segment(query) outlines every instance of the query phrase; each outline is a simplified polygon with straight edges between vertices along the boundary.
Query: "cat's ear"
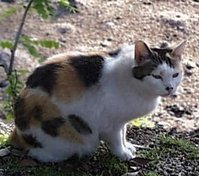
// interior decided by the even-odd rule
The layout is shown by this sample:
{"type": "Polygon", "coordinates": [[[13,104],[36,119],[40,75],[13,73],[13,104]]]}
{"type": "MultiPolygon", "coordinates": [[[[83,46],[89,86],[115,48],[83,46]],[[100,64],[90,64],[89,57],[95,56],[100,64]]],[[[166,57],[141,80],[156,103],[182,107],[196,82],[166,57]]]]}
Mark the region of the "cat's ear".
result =
{"type": "Polygon", "coordinates": [[[181,42],[178,46],[177,44],[176,48],[175,46],[171,53],[172,56],[177,59],[181,59],[181,57],[185,49],[186,41],[181,42]]]}
{"type": "Polygon", "coordinates": [[[151,51],[145,42],[141,41],[136,41],[135,44],[135,59],[138,65],[142,64],[143,63],[148,59],[149,59],[151,55],[151,51]]]}

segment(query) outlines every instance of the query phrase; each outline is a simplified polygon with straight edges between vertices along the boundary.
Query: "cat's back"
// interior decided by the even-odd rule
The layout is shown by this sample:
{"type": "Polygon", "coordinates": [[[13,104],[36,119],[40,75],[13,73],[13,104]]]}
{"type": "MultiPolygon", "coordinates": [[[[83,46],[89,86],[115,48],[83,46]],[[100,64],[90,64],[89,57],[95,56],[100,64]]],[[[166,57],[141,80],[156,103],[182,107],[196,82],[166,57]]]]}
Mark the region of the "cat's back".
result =
{"type": "Polygon", "coordinates": [[[26,85],[27,89],[33,89],[41,91],[51,97],[55,97],[60,100],[65,102],[69,102],[74,100],[82,96],[87,89],[99,81],[100,77],[101,77],[104,60],[103,56],[97,55],[82,55],[84,54],[76,55],[70,55],[66,54],[61,54],[54,56],[50,58],[41,66],[35,69],[35,71],[31,74],[27,80],[26,85]]]}

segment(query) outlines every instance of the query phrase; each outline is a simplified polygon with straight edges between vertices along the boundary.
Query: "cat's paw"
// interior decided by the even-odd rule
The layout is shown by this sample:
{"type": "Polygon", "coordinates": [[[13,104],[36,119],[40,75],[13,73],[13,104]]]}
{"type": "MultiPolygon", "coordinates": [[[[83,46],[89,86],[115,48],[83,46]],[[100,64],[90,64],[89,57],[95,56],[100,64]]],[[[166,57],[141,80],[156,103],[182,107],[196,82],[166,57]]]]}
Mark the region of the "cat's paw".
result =
{"type": "Polygon", "coordinates": [[[125,143],[125,147],[129,149],[132,153],[134,156],[136,152],[136,149],[133,144],[127,141],[125,143]]]}
{"type": "Polygon", "coordinates": [[[116,152],[113,153],[118,157],[123,160],[129,160],[135,158],[135,153],[131,151],[132,150],[126,147],[123,147],[123,148],[116,152]]]}

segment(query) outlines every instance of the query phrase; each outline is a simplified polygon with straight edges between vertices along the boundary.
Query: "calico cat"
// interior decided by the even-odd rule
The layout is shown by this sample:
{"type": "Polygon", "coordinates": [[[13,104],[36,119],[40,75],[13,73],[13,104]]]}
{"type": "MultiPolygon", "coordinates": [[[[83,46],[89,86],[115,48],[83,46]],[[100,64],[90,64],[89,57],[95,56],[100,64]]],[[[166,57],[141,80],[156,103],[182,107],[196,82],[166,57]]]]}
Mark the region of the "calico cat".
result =
{"type": "Polygon", "coordinates": [[[131,45],[125,45],[114,52],[102,54],[84,54],[72,55],[62,54],[54,56],[41,66],[35,69],[33,73],[28,78],[25,87],[18,98],[15,104],[15,129],[11,137],[12,145],[17,145],[28,151],[30,156],[44,162],[57,162],[65,160],[74,155],[80,156],[91,154],[95,151],[99,144],[100,139],[106,141],[110,148],[111,152],[122,159],[127,160],[135,157],[135,146],[126,140],[126,123],[133,119],[149,114],[157,107],[161,97],[169,96],[174,94],[183,77],[183,70],[181,58],[185,45],[185,41],[173,48],[150,48],[142,41],[137,41],[131,45]]]}

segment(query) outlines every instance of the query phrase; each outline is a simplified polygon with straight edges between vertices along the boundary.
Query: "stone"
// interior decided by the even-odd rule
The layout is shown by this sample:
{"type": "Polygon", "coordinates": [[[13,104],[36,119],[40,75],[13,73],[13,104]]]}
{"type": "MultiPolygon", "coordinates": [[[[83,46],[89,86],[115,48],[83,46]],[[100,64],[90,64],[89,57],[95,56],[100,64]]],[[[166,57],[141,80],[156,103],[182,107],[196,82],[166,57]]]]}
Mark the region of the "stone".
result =
{"type": "Polygon", "coordinates": [[[11,153],[9,147],[1,149],[0,150],[0,158],[2,158],[9,155],[11,153]]]}
{"type": "Polygon", "coordinates": [[[190,70],[194,69],[196,67],[196,63],[195,63],[192,61],[190,60],[188,60],[184,63],[187,69],[190,70]]]}
{"type": "Polygon", "coordinates": [[[67,31],[67,29],[65,28],[58,28],[57,31],[62,34],[65,34],[67,31]]]}
{"type": "Polygon", "coordinates": [[[107,40],[103,41],[99,44],[103,47],[106,47],[111,46],[111,42],[107,40]]]}
{"type": "Polygon", "coordinates": [[[152,2],[150,0],[146,0],[142,3],[145,5],[152,5],[152,2]]]}

